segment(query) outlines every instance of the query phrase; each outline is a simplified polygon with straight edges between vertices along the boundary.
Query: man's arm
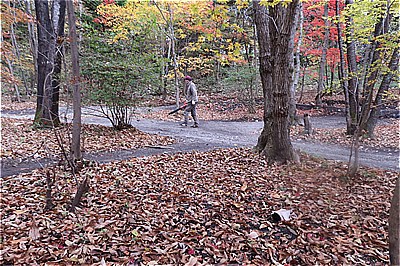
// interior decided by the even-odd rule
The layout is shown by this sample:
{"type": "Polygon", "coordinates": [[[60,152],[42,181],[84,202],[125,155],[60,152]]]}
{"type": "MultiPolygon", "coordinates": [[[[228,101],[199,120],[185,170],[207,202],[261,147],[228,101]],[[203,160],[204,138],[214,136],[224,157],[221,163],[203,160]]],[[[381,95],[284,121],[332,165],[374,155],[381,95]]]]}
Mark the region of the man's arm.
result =
{"type": "Polygon", "coordinates": [[[192,83],[190,87],[191,93],[191,102],[194,106],[195,102],[197,102],[198,98],[196,86],[192,83]]]}

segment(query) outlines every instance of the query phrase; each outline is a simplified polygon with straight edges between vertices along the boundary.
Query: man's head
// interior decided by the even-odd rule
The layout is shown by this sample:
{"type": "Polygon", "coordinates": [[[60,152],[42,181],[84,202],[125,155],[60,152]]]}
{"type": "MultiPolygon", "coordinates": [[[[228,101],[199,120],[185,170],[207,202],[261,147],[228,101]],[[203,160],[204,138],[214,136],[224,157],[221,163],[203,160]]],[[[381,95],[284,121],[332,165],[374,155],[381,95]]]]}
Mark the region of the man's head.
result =
{"type": "Polygon", "coordinates": [[[186,81],[192,81],[193,80],[191,76],[187,75],[184,77],[185,82],[186,81]]]}

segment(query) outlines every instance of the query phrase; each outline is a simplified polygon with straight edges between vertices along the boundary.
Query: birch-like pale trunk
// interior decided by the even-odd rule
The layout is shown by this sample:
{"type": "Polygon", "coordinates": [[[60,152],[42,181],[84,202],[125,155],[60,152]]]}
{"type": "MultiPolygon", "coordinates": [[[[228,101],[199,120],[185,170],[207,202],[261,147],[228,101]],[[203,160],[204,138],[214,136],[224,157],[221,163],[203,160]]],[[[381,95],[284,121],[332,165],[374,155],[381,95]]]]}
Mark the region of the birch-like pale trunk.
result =
{"type": "Polygon", "coordinates": [[[290,111],[289,109],[290,116],[290,120],[292,124],[294,123],[296,114],[296,93],[299,81],[301,64],[300,59],[301,48],[303,37],[303,26],[304,20],[303,7],[301,1],[299,4],[299,15],[298,26],[299,36],[296,48],[295,57],[295,68],[293,82],[290,91],[291,95],[290,102],[290,111]]]}

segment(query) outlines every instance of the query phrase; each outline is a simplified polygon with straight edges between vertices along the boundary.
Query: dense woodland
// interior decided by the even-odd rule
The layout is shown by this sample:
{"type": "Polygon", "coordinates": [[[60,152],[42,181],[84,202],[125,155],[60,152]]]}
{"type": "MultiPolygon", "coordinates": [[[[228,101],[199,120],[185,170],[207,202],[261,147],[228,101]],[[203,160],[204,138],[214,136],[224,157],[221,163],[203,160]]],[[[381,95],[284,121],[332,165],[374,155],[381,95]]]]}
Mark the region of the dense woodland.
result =
{"type": "MultiPolygon", "coordinates": [[[[312,0],[266,1],[252,0],[172,1],[87,0],[76,1],[52,0],[14,0],[1,2],[1,64],[2,97],[17,103],[35,101],[35,117],[30,123],[35,130],[53,130],[65,126],[60,115],[60,106],[73,105],[73,118],[65,146],[57,139],[66,169],[43,169],[25,179],[29,186],[41,186],[46,199],[43,213],[25,215],[26,209],[12,209],[2,217],[23,223],[30,235],[13,239],[8,232],[1,239],[1,258],[6,263],[61,262],[107,265],[112,262],[133,265],[181,264],[185,265],[240,264],[270,265],[359,264],[399,264],[399,221],[398,191],[394,193],[392,188],[398,177],[375,170],[373,175],[383,177],[372,181],[368,174],[360,174],[359,151],[364,137],[375,138],[379,118],[385,108],[398,108],[399,30],[399,2],[394,0],[312,0]],[[152,157],[108,167],[90,164],[82,154],[81,106],[97,106],[116,131],[130,130],[138,107],[153,105],[181,105],[184,99],[182,78],[187,74],[193,77],[204,100],[216,99],[215,106],[233,99],[251,114],[260,112],[264,124],[253,150],[236,149],[207,154],[195,154],[203,164],[196,176],[209,178],[205,166],[208,156],[222,165],[237,161],[228,177],[221,166],[214,167],[222,177],[197,188],[191,176],[169,172],[184,155],[152,157]],[[308,213],[282,226],[277,226],[263,217],[262,199],[269,199],[270,208],[274,200],[282,200],[281,206],[290,205],[304,197],[309,202],[320,202],[305,189],[312,183],[306,173],[315,167],[314,176],[326,175],[335,188],[358,186],[371,192],[374,188],[386,196],[372,213],[386,212],[385,216],[376,221],[372,215],[359,222],[369,230],[375,226],[380,240],[376,253],[362,254],[364,237],[373,239],[355,227],[354,247],[345,241],[347,224],[335,225],[332,221],[335,211],[349,214],[345,210],[332,203],[332,215],[328,217],[324,214],[316,220],[308,213]],[[299,104],[318,109],[333,105],[344,110],[345,134],[351,139],[349,164],[345,166],[330,165],[324,170],[315,158],[305,157],[294,149],[291,142],[291,134],[300,118],[299,104]],[[112,205],[124,214],[119,218],[111,217],[114,210],[102,206],[106,199],[96,199],[93,193],[110,193],[101,181],[112,184],[112,205]],[[53,247],[46,253],[41,249],[39,228],[52,228],[46,239],[53,247]],[[148,212],[155,203],[163,206],[157,218],[151,219],[148,212]],[[282,186],[269,187],[268,178],[275,181],[282,178],[282,186]],[[53,204],[67,201],[73,190],[75,194],[68,207],[53,204]],[[40,251],[40,256],[29,259],[29,249],[40,251]],[[224,189],[230,182],[234,182],[238,190],[224,189]],[[153,175],[142,170],[157,165],[153,175]],[[225,215],[222,208],[228,208],[235,220],[225,215]],[[144,214],[124,215],[139,208],[144,214]],[[290,190],[284,200],[278,190],[290,190]],[[63,229],[71,230],[72,239],[62,233],[63,229]],[[250,169],[241,169],[239,161],[249,165],[250,169]],[[326,252],[327,248],[336,249],[331,256],[326,252]],[[200,194],[191,195],[188,186],[200,194]],[[303,177],[305,182],[297,189],[294,184],[302,182],[303,177]],[[310,245],[315,245],[319,251],[309,250],[310,245]],[[64,217],[69,224],[62,224],[60,217],[64,217]],[[129,170],[137,173],[133,181],[129,170]],[[56,219],[56,226],[46,220],[56,219]],[[267,165],[272,168],[260,174],[267,165]],[[175,200],[180,207],[172,208],[175,200]],[[168,172],[169,180],[161,172],[168,172]],[[297,251],[294,242],[301,246],[297,251]]],[[[332,196],[324,180],[317,178],[317,183],[329,203],[332,196]]],[[[12,178],[5,181],[6,193],[12,195],[17,192],[9,186],[12,178]]],[[[34,201],[30,198],[25,202],[32,205],[34,201]]]]}

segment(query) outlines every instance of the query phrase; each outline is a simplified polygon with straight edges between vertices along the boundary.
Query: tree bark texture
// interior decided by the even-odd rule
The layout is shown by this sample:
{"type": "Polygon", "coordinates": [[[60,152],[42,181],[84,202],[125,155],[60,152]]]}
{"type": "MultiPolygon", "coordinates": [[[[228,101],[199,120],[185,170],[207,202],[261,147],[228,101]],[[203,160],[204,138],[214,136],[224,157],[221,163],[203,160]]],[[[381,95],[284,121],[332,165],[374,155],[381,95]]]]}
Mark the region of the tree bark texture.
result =
{"type": "Polygon", "coordinates": [[[37,105],[35,117],[35,122],[44,126],[56,126],[59,124],[58,103],[53,101],[58,98],[54,96],[53,81],[53,77],[55,68],[55,64],[57,33],[54,29],[58,28],[59,23],[64,22],[65,18],[63,18],[61,13],[62,9],[60,7],[65,4],[63,0],[57,0],[52,2],[53,4],[52,9],[49,8],[49,1],[41,0],[35,0],[36,17],[38,22],[37,24],[38,38],[37,72],[38,76],[37,81],[37,105]],[[57,104],[57,108],[53,107],[57,104]],[[57,110],[57,113],[52,112],[57,110]]]}
{"type": "Polygon", "coordinates": [[[295,59],[295,69],[294,73],[293,82],[290,90],[291,94],[290,105],[289,113],[290,117],[290,121],[292,125],[295,123],[296,113],[296,93],[300,76],[301,64],[300,58],[302,41],[303,39],[303,29],[304,17],[302,3],[300,2],[298,7],[299,9],[298,29],[299,33],[298,41],[296,46],[295,59]]]}
{"type": "Polygon", "coordinates": [[[348,81],[347,74],[345,66],[345,58],[344,53],[342,31],[342,27],[339,19],[340,15],[340,7],[339,9],[340,1],[336,0],[336,12],[335,12],[337,17],[338,43],[339,50],[340,56],[339,68],[338,75],[339,73],[339,78],[343,91],[345,98],[345,113],[346,117],[347,129],[351,128],[351,120],[349,108],[349,98],[348,81]]]}
{"type": "MultiPolygon", "coordinates": [[[[356,44],[354,40],[354,30],[352,29],[353,19],[351,16],[346,17],[346,21],[347,27],[351,30],[346,33],[347,58],[348,66],[348,74],[349,78],[348,85],[348,94],[349,96],[348,101],[350,117],[351,121],[347,124],[351,126],[347,128],[347,135],[353,135],[356,129],[359,117],[358,118],[359,112],[359,107],[358,74],[356,56],[356,44]]],[[[346,0],[346,5],[350,5],[355,2],[352,0],[346,0]]]]}
{"type": "Polygon", "coordinates": [[[266,156],[269,162],[285,163],[298,160],[290,140],[289,112],[290,90],[293,80],[294,63],[293,61],[294,39],[298,10],[298,1],[294,0],[285,7],[280,4],[266,8],[261,6],[258,1],[253,1],[255,12],[255,21],[257,29],[260,51],[260,73],[263,87],[264,97],[264,127],[255,150],[266,156]]]}
{"type": "Polygon", "coordinates": [[[73,125],[72,134],[71,151],[72,159],[76,161],[82,159],[81,148],[81,103],[80,82],[80,78],[79,59],[76,28],[76,19],[74,11],[73,1],[67,1],[67,7],[69,27],[69,33],[71,50],[72,72],[73,96],[73,125]]]}
{"type": "Polygon", "coordinates": [[[381,70],[380,71],[380,67],[377,67],[381,62],[382,53],[380,49],[377,48],[380,46],[379,38],[378,37],[382,34],[384,26],[389,23],[390,17],[388,12],[384,14],[377,24],[376,23],[371,46],[371,57],[370,55],[371,60],[367,66],[368,68],[366,81],[364,84],[362,99],[361,104],[361,110],[358,115],[358,123],[354,133],[354,137],[356,145],[352,146],[350,156],[349,170],[348,172],[350,177],[353,177],[358,170],[359,163],[358,160],[359,149],[359,145],[358,145],[364,129],[365,129],[370,116],[373,102],[373,98],[376,93],[375,88],[376,83],[381,70]],[[353,152],[355,154],[353,162],[352,160],[352,156],[353,152]]]}
{"type": "Polygon", "coordinates": [[[47,1],[35,0],[35,6],[37,22],[38,46],[37,65],[38,69],[37,88],[37,105],[35,117],[35,122],[40,124],[45,116],[44,114],[46,107],[49,111],[49,105],[46,106],[45,97],[45,88],[49,89],[51,83],[48,77],[49,72],[48,74],[47,70],[51,67],[47,67],[50,63],[48,59],[49,47],[50,32],[52,32],[51,27],[49,13],[49,7],[47,1]]]}
{"type": "Polygon", "coordinates": [[[399,200],[400,202],[399,193],[400,195],[399,186],[400,179],[398,178],[395,186],[394,193],[392,198],[390,211],[389,216],[389,247],[390,261],[391,265],[400,265],[400,223],[399,200]]]}
{"type": "Polygon", "coordinates": [[[59,103],[60,79],[61,72],[62,66],[62,61],[64,56],[63,52],[64,36],[65,16],[66,10],[66,1],[63,0],[59,1],[53,1],[53,10],[54,15],[52,19],[53,19],[54,31],[56,35],[55,49],[54,72],[53,71],[52,86],[53,90],[52,97],[52,105],[51,110],[52,114],[57,114],[55,118],[55,122],[57,125],[60,123],[58,113],[59,115],[59,103]]]}
{"type": "Polygon", "coordinates": [[[296,61],[295,66],[294,79],[292,87],[293,87],[293,91],[296,92],[298,85],[300,77],[301,67],[300,57],[301,53],[301,48],[303,37],[303,29],[304,17],[302,4],[300,1],[299,6],[299,20],[298,27],[299,33],[298,42],[296,48],[295,59],[296,61]]]}
{"type": "MultiPolygon", "coordinates": [[[[37,66],[38,62],[37,58],[38,50],[38,46],[37,42],[38,42],[37,38],[34,36],[36,36],[34,23],[30,21],[28,21],[27,28],[28,26],[29,43],[31,51],[31,53],[33,56],[34,68],[34,72],[30,77],[31,81],[30,82],[30,88],[29,93],[27,90],[27,95],[31,95],[31,92],[33,92],[35,87],[35,85],[37,82],[37,66]]],[[[26,13],[30,15],[32,15],[32,10],[30,2],[30,0],[25,0],[26,8],[26,13]]]]}
{"type": "Polygon", "coordinates": [[[399,64],[399,47],[396,47],[392,55],[389,65],[389,70],[384,76],[381,83],[375,98],[371,112],[367,122],[365,130],[367,130],[369,137],[374,137],[374,130],[376,126],[378,118],[379,112],[381,110],[382,100],[383,95],[388,91],[391,82],[393,78],[395,72],[398,68],[399,64]]]}

